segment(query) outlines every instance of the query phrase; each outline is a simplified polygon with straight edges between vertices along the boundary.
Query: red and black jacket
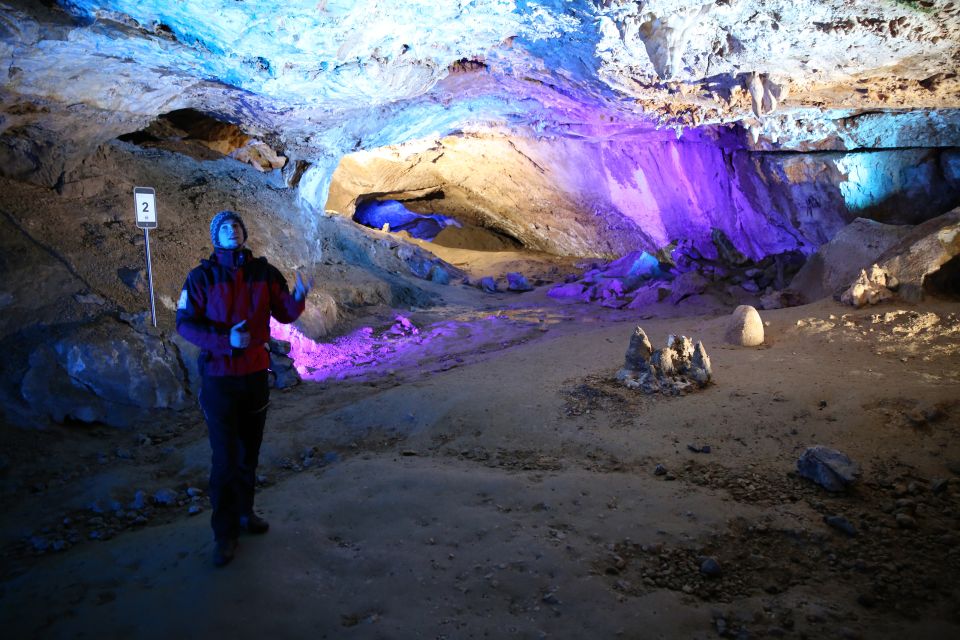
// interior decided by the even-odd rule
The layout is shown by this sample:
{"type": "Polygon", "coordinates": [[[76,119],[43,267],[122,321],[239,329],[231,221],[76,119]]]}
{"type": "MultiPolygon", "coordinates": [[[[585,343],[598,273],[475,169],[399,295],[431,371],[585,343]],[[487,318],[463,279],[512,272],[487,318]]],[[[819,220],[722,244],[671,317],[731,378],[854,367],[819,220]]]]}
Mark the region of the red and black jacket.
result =
{"type": "Polygon", "coordinates": [[[201,264],[189,272],[179,299],[176,318],[177,329],[181,336],[201,348],[201,369],[206,376],[239,376],[266,370],[270,364],[266,346],[270,337],[269,322],[271,315],[283,324],[296,321],[305,308],[305,301],[297,301],[289,291],[287,284],[280,272],[262,257],[254,258],[250,251],[246,248],[238,250],[215,249],[209,260],[201,260],[201,264]],[[230,328],[246,319],[251,339],[247,349],[233,349],[230,344],[230,328]]]}

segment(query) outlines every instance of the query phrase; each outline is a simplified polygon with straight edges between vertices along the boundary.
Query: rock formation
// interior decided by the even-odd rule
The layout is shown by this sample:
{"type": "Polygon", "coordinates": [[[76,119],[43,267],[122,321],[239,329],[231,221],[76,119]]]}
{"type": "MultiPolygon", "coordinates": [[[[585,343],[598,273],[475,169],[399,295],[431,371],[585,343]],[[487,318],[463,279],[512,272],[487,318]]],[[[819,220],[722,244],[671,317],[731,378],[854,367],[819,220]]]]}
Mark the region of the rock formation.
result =
{"type": "Polygon", "coordinates": [[[728,320],[725,334],[725,338],[730,344],[749,347],[762,345],[764,341],[764,327],[760,315],[754,307],[747,305],[740,305],[734,311],[728,320]]]}
{"type": "Polygon", "coordinates": [[[841,230],[828,242],[824,244],[809,258],[790,283],[789,288],[807,302],[838,294],[857,278],[859,272],[869,267],[888,249],[910,232],[911,227],[904,225],[889,225],[863,218],[858,218],[841,230]]]}
{"type": "Polygon", "coordinates": [[[616,379],[631,389],[638,389],[648,394],[661,393],[665,395],[678,395],[690,390],[707,386],[712,381],[712,368],[710,360],[701,342],[694,343],[685,336],[669,335],[665,349],[654,350],[648,338],[642,328],[638,326],[632,335],[626,352],[624,366],[616,373],[616,379]]]}
{"type": "Polygon", "coordinates": [[[807,448],[797,460],[797,469],[800,476],[810,480],[832,492],[841,492],[858,480],[860,474],[859,467],[843,453],[828,447],[818,445],[807,448]]]}
{"type": "Polygon", "coordinates": [[[897,296],[908,301],[919,301],[926,292],[955,294],[960,286],[956,283],[960,269],[957,265],[960,254],[960,208],[916,226],[904,235],[899,242],[886,250],[869,269],[862,269],[857,278],[841,296],[841,301],[856,307],[875,304],[897,296]]]}

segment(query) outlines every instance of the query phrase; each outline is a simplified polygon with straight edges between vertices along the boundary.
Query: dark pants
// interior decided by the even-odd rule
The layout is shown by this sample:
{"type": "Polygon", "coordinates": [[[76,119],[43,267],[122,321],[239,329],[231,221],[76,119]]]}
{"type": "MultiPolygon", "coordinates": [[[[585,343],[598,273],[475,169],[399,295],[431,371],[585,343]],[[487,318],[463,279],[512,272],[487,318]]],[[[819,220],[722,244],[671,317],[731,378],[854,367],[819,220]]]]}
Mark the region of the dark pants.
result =
{"type": "Polygon", "coordinates": [[[245,376],[203,376],[200,403],[207,423],[212,455],[212,462],[209,489],[213,512],[211,523],[216,539],[234,538],[238,535],[240,517],[252,513],[258,460],[269,399],[267,370],[245,376]]]}

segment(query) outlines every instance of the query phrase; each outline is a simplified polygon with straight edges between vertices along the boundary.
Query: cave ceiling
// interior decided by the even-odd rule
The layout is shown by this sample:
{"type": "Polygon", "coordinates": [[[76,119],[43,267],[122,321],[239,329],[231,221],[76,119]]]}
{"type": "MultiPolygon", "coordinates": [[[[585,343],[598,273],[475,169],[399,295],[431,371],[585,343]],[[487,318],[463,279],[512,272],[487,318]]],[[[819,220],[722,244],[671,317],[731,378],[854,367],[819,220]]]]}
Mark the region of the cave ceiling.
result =
{"type": "Polygon", "coordinates": [[[956,73],[960,56],[960,4],[943,0],[714,0],[437,1],[431,0],[209,1],[65,0],[0,3],[0,52],[7,72],[2,91],[2,134],[8,138],[29,130],[37,146],[58,147],[62,157],[148,125],[158,115],[189,107],[242,126],[247,133],[269,139],[289,157],[308,160],[336,157],[350,151],[475,130],[601,139],[643,135],[679,135],[698,126],[735,125],[750,133],[752,144],[860,146],[897,144],[896,134],[923,119],[928,135],[955,135],[960,86],[956,73]]]}

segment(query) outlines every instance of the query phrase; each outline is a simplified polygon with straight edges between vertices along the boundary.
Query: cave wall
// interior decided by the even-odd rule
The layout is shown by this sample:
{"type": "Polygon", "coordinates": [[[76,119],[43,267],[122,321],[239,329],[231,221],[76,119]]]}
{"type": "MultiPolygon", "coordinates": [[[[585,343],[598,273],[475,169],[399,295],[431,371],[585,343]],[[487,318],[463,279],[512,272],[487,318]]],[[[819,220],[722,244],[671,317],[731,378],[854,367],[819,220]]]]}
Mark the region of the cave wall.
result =
{"type": "Polygon", "coordinates": [[[588,141],[565,138],[543,139],[477,135],[446,138],[431,145],[408,145],[346,156],[333,174],[326,208],[351,216],[358,201],[373,197],[406,200],[413,210],[448,215],[510,235],[530,248],[566,255],[619,255],[638,248],[656,249],[680,238],[689,238],[708,255],[712,252],[711,229],[721,228],[743,253],[755,258],[795,248],[810,253],[858,216],[893,224],[916,224],[960,204],[960,150],[952,147],[813,152],[756,151],[718,143],[703,135],[677,139],[588,141]]]}

